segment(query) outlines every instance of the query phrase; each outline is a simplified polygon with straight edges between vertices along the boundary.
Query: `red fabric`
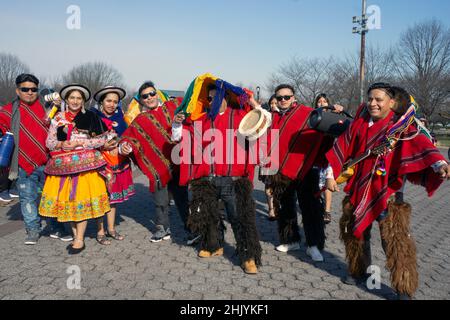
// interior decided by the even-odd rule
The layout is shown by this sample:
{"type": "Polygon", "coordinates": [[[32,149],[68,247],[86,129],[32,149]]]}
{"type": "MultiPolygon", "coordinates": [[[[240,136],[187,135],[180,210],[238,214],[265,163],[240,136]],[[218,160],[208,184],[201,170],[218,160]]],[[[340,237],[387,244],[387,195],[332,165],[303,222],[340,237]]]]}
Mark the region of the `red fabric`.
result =
{"type": "MultiPolygon", "coordinates": [[[[21,103],[19,108],[20,112],[19,154],[19,166],[29,175],[38,167],[45,165],[47,163],[49,150],[46,147],[46,141],[48,133],[48,124],[45,110],[38,100],[30,106],[23,103],[21,103]]],[[[11,103],[0,109],[0,129],[4,134],[11,129],[12,103],[11,103]]]]}
{"type": "Polygon", "coordinates": [[[233,177],[248,177],[250,181],[253,181],[254,169],[257,159],[251,161],[249,153],[237,137],[237,131],[241,121],[248,112],[244,109],[239,109],[227,108],[224,114],[219,114],[213,122],[205,115],[193,122],[186,121],[183,127],[183,136],[180,145],[182,151],[181,155],[182,159],[180,169],[180,185],[186,185],[192,180],[210,176],[233,177]],[[205,131],[206,132],[213,128],[218,131],[223,138],[223,143],[214,143],[212,136],[204,136],[205,131]],[[227,132],[233,133],[233,138],[227,138],[227,132]],[[190,155],[184,154],[187,150],[191,151],[190,155]],[[209,156],[213,156],[212,160],[205,160],[209,156]],[[227,161],[227,157],[229,160],[233,159],[233,161],[227,161]]]}
{"type": "Polygon", "coordinates": [[[162,107],[141,113],[124,133],[121,142],[127,142],[132,145],[134,158],[142,172],[149,178],[149,186],[151,192],[155,192],[158,180],[160,181],[161,187],[165,187],[171,179],[171,167],[173,164],[171,160],[171,153],[174,145],[171,141],[171,131],[172,121],[176,107],[174,103],[168,101],[162,107]],[[152,119],[156,120],[153,123],[152,119]]]}
{"type": "MultiPolygon", "coordinates": [[[[350,195],[350,200],[355,208],[355,217],[356,215],[354,234],[357,238],[362,238],[364,230],[371,225],[386,208],[389,197],[401,188],[403,183],[403,178],[406,174],[409,181],[425,186],[430,197],[442,182],[438,175],[429,167],[439,161],[445,159],[425,135],[421,134],[412,140],[399,142],[394,150],[381,158],[384,162],[386,176],[379,176],[374,172],[381,164],[374,155],[356,165],[354,175],[343,190],[350,195]]],[[[365,110],[360,110],[359,115],[344,134],[338,138],[332,150],[328,152],[326,156],[333,169],[334,176],[337,178],[346,162],[359,156],[379,145],[387,131],[395,123],[393,111],[384,119],[376,122],[369,128],[370,116],[365,110]]],[[[408,129],[407,136],[412,136],[417,130],[413,125],[408,129]]]]}
{"type": "Polygon", "coordinates": [[[321,166],[326,166],[326,161],[324,157],[325,152],[319,153],[324,148],[330,148],[331,145],[330,138],[325,138],[325,135],[310,128],[308,124],[309,117],[313,109],[302,105],[294,105],[286,114],[282,115],[276,112],[272,113],[273,116],[271,129],[279,130],[279,141],[273,141],[269,140],[269,150],[272,150],[270,157],[271,161],[271,167],[279,167],[279,172],[285,176],[293,180],[300,179],[301,181],[314,165],[321,166]],[[275,151],[275,142],[279,147],[279,161],[277,161],[275,151]]]}

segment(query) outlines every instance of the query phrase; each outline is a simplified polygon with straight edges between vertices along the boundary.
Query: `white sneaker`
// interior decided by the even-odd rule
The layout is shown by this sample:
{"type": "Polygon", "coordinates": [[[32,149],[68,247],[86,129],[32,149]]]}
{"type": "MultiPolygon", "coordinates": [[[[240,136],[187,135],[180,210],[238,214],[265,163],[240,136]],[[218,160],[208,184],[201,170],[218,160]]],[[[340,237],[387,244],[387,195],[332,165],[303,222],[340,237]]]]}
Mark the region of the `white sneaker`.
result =
{"type": "Polygon", "coordinates": [[[314,247],[308,247],[306,252],[308,256],[310,256],[311,257],[313,261],[318,262],[323,262],[324,260],[323,256],[322,255],[316,246],[312,246],[314,247]]]}
{"type": "Polygon", "coordinates": [[[300,245],[297,241],[296,243],[287,244],[283,244],[276,247],[276,250],[280,252],[285,252],[298,250],[300,249],[300,245]]]}

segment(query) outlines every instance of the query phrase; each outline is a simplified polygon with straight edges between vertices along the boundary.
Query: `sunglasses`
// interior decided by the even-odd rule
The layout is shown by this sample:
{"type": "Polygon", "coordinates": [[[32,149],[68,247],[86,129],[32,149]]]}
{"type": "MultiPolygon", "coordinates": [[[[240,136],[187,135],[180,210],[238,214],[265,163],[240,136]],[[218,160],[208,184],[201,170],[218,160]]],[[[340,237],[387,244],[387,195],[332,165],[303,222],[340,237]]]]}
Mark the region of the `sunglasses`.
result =
{"type": "Polygon", "coordinates": [[[34,93],[37,93],[39,89],[37,87],[29,88],[23,87],[19,89],[21,92],[26,93],[30,91],[34,93]]]}
{"type": "Polygon", "coordinates": [[[207,99],[208,102],[211,103],[213,101],[214,97],[208,96],[207,99]]]}
{"type": "Polygon", "coordinates": [[[282,100],[288,101],[294,96],[292,95],[287,95],[285,96],[277,96],[276,99],[278,102],[284,101],[282,100]]]}
{"type": "Polygon", "coordinates": [[[155,97],[157,94],[157,92],[153,92],[155,91],[149,93],[147,94],[141,95],[141,98],[144,100],[149,98],[150,97],[155,97]]]}

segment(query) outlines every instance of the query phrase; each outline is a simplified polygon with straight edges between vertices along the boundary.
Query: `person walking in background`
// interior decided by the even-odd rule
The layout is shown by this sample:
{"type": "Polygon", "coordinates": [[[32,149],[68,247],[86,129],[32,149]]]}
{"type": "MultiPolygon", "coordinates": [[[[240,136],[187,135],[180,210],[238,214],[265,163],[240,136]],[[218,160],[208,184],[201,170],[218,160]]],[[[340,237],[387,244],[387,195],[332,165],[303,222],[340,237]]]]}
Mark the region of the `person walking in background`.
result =
{"type": "MultiPolygon", "coordinates": [[[[261,167],[260,169],[259,180],[265,184],[265,193],[268,206],[268,220],[271,221],[276,221],[278,218],[276,214],[276,212],[274,208],[273,197],[273,188],[270,183],[270,179],[265,179],[268,177],[266,176],[261,174],[261,167]]],[[[270,112],[276,112],[278,109],[277,105],[278,103],[276,99],[276,95],[275,94],[270,97],[270,98],[267,103],[263,104],[261,107],[266,110],[270,112]]]]}
{"type": "MultiPolygon", "coordinates": [[[[326,190],[322,193],[324,194],[325,205],[324,220],[325,224],[329,224],[331,222],[332,218],[331,212],[332,210],[332,192],[328,190],[326,190]]],[[[326,94],[322,93],[317,96],[314,102],[314,108],[332,107],[331,103],[329,99],[326,94]]],[[[325,111],[330,111],[326,109],[325,109],[325,111]]]]}

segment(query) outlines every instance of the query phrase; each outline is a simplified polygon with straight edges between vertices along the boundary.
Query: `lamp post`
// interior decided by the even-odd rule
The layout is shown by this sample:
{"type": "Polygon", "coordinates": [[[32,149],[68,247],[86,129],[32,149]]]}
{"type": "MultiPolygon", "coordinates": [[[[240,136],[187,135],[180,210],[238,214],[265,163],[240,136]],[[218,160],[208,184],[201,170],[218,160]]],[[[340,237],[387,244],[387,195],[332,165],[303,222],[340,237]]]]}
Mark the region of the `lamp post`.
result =
{"type": "Polygon", "coordinates": [[[361,17],[355,16],[353,18],[353,23],[359,25],[354,27],[353,28],[353,34],[361,34],[361,41],[360,62],[360,103],[364,103],[364,93],[365,71],[365,52],[366,34],[369,30],[367,24],[368,20],[366,14],[366,0],[362,0],[362,13],[361,17]]]}
{"type": "Polygon", "coordinates": [[[260,89],[261,89],[258,85],[256,88],[257,95],[256,96],[256,100],[259,104],[260,100],[260,89]]]}

